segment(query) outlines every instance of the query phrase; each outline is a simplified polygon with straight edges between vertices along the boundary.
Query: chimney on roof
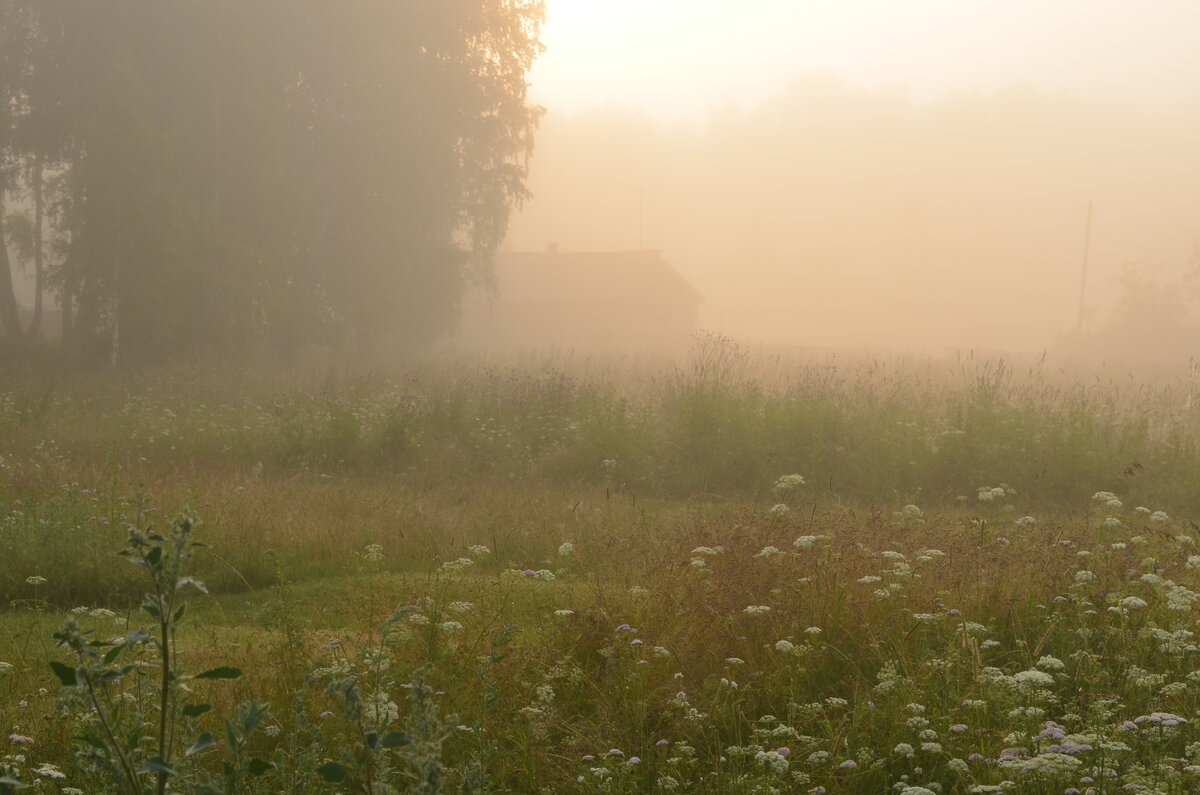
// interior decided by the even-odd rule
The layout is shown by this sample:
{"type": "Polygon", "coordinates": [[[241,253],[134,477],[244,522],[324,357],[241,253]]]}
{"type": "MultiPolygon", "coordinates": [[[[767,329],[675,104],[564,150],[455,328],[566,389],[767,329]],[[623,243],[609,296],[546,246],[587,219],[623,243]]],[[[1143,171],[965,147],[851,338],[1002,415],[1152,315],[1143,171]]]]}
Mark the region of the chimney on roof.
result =
{"type": "Polygon", "coordinates": [[[558,243],[554,242],[549,242],[546,247],[546,253],[552,255],[558,253],[559,249],[558,243]]]}

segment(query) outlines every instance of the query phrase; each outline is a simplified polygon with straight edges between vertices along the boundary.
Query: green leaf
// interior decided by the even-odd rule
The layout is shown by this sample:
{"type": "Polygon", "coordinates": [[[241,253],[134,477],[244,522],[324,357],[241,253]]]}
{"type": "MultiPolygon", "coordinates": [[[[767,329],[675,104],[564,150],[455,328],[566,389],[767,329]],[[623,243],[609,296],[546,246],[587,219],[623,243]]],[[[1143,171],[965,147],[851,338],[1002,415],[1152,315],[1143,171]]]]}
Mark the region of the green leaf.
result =
{"type": "Polygon", "coordinates": [[[404,746],[411,744],[411,738],[406,734],[401,732],[393,731],[385,735],[382,740],[382,748],[394,748],[404,746]]]}
{"type": "Polygon", "coordinates": [[[133,630],[126,633],[126,639],[128,643],[137,645],[138,644],[143,644],[151,641],[152,637],[144,630],[138,629],[140,630],[133,630]]]}
{"type": "Polygon", "coordinates": [[[258,758],[252,758],[246,767],[250,775],[257,777],[262,775],[269,770],[276,766],[272,763],[258,758]]]}
{"type": "Polygon", "coordinates": [[[77,683],[77,678],[76,669],[63,663],[56,661],[51,661],[50,666],[63,687],[74,687],[77,683]]]}
{"type": "Polygon", "coordinates": [[[103,661],[105,665],[110,665],[114,662],[124,649],[124,645],[115,645],[103,656],[103,661]]]}
{"type": "Polygon", "coordinates": [[[217,744],[214,737],[210,732],[202,732],[196,739],[192,746],[185,751],[185,756],[189,757],[213,747],[217,744]]]}
{"type": "Polygon", "coordinates": [[[177,580],[176,587],[179,589],[187,586],[191,586],[202,593],[208,594],[207,588],[203,582],[191,576],[183,576],[177,580]]]}
{"type": "Polygon", "coordinates": [[[153,547],[145,557],[148,564],[152,566],[157,566],[160,562],[162,557],[163,551],[161,547],[153,547]]]}
{"type": "Polygon", "coordinates": [[[175,612],[172,617],[172,621],[175,623],[179,623],[186,611],[187,604],[185,602],[180,605],[175,612]]]}
{"type": "Polygon", "coordinates": [[[378,732],[373,731],[365,733],[364,740],[368,748],[375,749],[378,743],[379,737],[378,732]]]}
{"type": "Polygon", "coordinates": [[[190,704],[182,708],[181,712],[186,717],[197,717],[206,713],[212,709],[211,705],[207,704],[190,704]]]}
{"type": "Polygon", "coordinates": [[[238,668],[230,666],[221,666],[195,675],[193,679],[235,679],[239,678],[243,675],[243,671],[238,668]]]}
{"type": "Polygon", "coordinates": [[[334,783],[343,781],[346,777],[347,771],[342,765],[335,762],[330,762],[321,766],[316,769],[317,774],[326,782],[334,783]]]}
{"type": "Polygon", "coordinates": [[[138,772],[166,773],[168,775],[174,775],[175,771],[160,757],[152,757],[144,760],[142,766],[138,772]]]}

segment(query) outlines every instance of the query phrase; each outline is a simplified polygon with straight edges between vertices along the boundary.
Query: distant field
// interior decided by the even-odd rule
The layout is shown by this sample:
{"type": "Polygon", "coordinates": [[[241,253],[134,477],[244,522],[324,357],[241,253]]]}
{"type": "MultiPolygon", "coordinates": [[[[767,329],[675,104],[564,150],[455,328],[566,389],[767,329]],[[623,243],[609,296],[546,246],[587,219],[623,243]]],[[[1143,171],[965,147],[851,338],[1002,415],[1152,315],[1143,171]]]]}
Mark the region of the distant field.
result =
{"type": "Polygon", "coordinates": [[[53,377],[24,372],[0,383],[0,719],[7,727],[7,776],[50,792],[155,791],[161,775],[175,792],[837,792],[1188,793],[1200,790],[1200,664],[1194,632],[1200,592],[1200,388],[1185,371],[1143,380],[1118,372],[1071,371],[1043,361],[756,356],[721,338],[701,338],[687,364],[563,359],[427,364],[375,377],[282,378],[248,372],[166,370],[53,377]],[[167,601],[188,598],[176,638],[137,606],[157,576],[167,601]],[[53,636],[68,620],[119,646],[59,648],[53,636]],[[169,649],[166,703],[160,648],[169,649]],[[164,755],[156,737],[177,737],[164,755]],[[175,523],[187,507],[200,521],[175,523]]]}

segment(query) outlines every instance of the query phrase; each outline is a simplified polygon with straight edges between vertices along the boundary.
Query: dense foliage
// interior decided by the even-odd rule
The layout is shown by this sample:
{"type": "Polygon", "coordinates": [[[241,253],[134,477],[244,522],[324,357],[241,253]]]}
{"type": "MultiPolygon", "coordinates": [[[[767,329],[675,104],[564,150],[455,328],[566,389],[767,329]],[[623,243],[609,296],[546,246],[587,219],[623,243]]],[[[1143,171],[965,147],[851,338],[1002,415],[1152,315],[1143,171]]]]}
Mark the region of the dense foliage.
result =
{"type": "Polygon", "coordinates": [[[307,343],[369,346],[387,338],[413,345],[435,336],[451,322],[458,297],[470,279],[487,278],[490,255],[503,237],[510,209],[524,197],[525,166],[539,110],[526,104],[526,71],[540,50],[541,0],[478,0],[339,3],[305,0],[184,2],[49,0],[3,0],[0,5],[0,234],[13,251],[0,246],[0,317],[9,341],[40,333],[43,294],[54,294],[63,310],[62,335],[66,348],[84,355],[151,359],[270,344],[284,355],[307,343]],[[30,327],[22,328],[12,290],[13,269],[24,262],[36,271],[38,309],[30,327]]]}

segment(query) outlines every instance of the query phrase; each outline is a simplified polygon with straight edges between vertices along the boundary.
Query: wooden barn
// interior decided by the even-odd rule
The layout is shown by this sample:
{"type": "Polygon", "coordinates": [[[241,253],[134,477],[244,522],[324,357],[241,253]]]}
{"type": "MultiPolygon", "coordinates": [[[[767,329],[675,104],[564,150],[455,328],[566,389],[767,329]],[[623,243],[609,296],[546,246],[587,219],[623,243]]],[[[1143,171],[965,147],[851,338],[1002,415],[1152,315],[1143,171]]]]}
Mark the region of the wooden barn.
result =
{"type": "Polygon", "coordinates": [[[686,350],[695,327],[698,307],[703,299],[675,269],[655,250],[611,252],[561,252],[552,246],[543,252],[500,252],[495,257],[496,294],[489,296],[477,291],[464,301],[459,341],[464,350],[515,351],[547,348],[629,352],[686,350]]]}

